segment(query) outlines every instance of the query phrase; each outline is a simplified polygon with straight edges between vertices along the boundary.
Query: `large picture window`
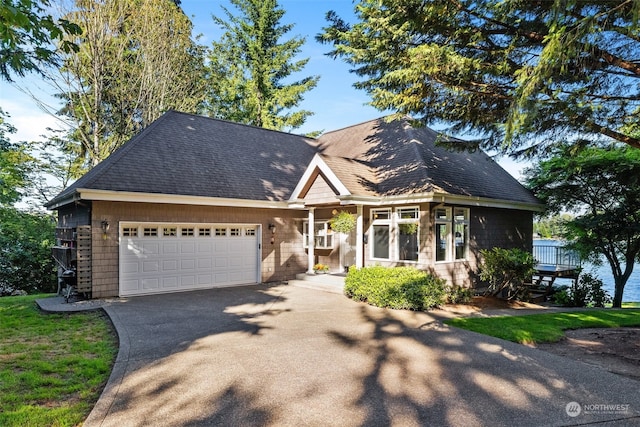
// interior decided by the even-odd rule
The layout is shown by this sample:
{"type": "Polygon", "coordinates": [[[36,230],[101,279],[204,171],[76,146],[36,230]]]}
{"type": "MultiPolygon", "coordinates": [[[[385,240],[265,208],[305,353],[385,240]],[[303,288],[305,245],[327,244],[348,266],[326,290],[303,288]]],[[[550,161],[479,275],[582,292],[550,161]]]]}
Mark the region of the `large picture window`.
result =
{"type": "Polygon", "coordinates": [[[468,253],[469,231],[469,209],[465,208],[459,208],[443,207],[435,209],[435,257],[436,261],[442,261],[463,260],[467,259],[468,253]]]}

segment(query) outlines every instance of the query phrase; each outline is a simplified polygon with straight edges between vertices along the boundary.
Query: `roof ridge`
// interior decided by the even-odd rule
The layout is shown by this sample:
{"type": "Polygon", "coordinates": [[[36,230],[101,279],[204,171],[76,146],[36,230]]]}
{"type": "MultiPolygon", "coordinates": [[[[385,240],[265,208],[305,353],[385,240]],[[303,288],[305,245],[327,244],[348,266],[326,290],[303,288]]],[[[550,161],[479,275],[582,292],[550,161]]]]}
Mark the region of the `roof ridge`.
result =
{"type": "Polygon", "coordinates": [[[319,136],[319,138],[326,135],[337,132],[344,131],[344,130],[363,125],[367,123],[373,122],[385,119],[385,118],[391,116],[389,115],[385,116],[383,116],[368,120],[362,121],[362,122],[340,128],[326,132],[319,136]]]}
{"type": "Polygon", "coordinates": [[[298,137],[313,140],[317,140],[317,138],[310,137],[308,136],[280,130],[266,128],[244,123],[236,122],[230,120],[213,117],[197,114],[190,113],[174,110],[168,110],[175,113],[187,116],[214,121],[226,123],[233,125],[247,127],[263,131],[273,132],[283,134],[285,135],[298,137]]]}

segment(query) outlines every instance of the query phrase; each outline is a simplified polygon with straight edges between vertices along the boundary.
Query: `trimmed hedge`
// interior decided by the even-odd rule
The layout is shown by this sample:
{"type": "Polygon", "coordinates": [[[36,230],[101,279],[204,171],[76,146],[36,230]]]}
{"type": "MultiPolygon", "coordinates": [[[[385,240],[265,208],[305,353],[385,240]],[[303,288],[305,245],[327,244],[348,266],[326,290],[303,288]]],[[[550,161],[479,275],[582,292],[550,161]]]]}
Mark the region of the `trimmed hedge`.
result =
{"type": "Polygon", "coordinates": [[[427,310],[438,306],[446,302],[445,281],[412,267],[390,267],[374,266],[357,269],[351,268],[346,278],[344,291],[347,296],[358,301],[363,301],[375,306],[396,309],[427,310]]]}

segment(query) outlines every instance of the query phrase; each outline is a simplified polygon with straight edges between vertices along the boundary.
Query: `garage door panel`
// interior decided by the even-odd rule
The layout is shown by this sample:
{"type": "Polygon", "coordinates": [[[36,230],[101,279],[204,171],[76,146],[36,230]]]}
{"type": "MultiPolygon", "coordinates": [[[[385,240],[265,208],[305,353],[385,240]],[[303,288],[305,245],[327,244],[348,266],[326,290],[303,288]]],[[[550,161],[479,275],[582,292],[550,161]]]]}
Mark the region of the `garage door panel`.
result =
{"type": "Polygon", "coordinates": [[[178,267],[177,260],[173,259],[169,260],[163,260],[162,265],[162,271],[165,272],[173,272],[178,270],[178,267]]]}
{"type": "Polygon", "coordinates": [[[243,258],[239,256],[231,256],[229,257],[228,266],[231,268],[242,268],[243,264],[243,258]]]}
{"type": "Polygon", "coordinates": [[[176,289],[178,286],[178,277],[176,276],[166,276],[162,278],[162,288],[165,289],[176,289]]]}
{"type": "Polygon", "coordinates": [[[184,275],[180,277],[180,285],[183,289],[184,288],[194,287],[196,283],[195,276],[193,275],[184,275]]]}
{"type": "Polygon", "coordinates": [[[208,224],[148,224],[121,223],[122,230],[138,229],[138,234],[123,234],[120,241],[120,294],[124,296],[129,295],[138,295],[206,288],[249,283],[256,283],[259,269],[258,228],[254,226],[235,226],[208,224]],[[161,231],[156,235],[144,235],[147,229],[161,231]],[[164,229],[172,230],[171,234],[162,233],[164,229]],[[209,232],[198,233],[201,228],[209,232]]]}
{"type": "Polygon", "coordinates": [[[181,254],[191,254],[191,255],[196,253],[196,247],[195,243],[191,242],[187,242],[189,243],[180,243],[180,250],[181,254]]]}
{"type": "Polygon", "coordinates": [[[148,255],[159,254],[160,252],[160,244],[158,243],[154,243],[144,242],[141,244],[142,252],[144,255],[148,255]]]}
{"type": "Polygon", "coordinates": [[[197,266],[198,270],[211,270],[213,266],[213,259],[211,258],[198,258],[197,261],[197,266]]]}
{"type": "Polygon", "coordinates": [[[122,272],[126,274],[134,274],[139,272],[139,263],[137,262],[122,262],[121,265],[122,272]]]}
{"type": "Polygon", "coordinates": [[[160,280],[159,278],[144,278],[146,279],[142,279],[142,288],[146,290],[156,290],[159,288],[159,284],[160,280]]]}
{"type": "Polygon", "coordinates": [[[157,260],[147,260],[142,262],[142,272],[145,273],[154,272],[158,272],[159,270],[159,261],[157,260]]]}
{"type": "Polygon", "coordinates": [[[169,242],[171,243],[163,243],[162,246],[162,254],[168,255],[169,256],[174,255],[178,253],[178,247],[177,243],[173,242],[169,242]]]}
{"type": "Polygon", "coordinates": [[[195,259],[189,258],[191,259],[181,259],[180,262],[180,269],[183,270],[194,270],[195,268],[196,263],[195,259]]]}
{"type": "Polygon", "coordinates": [[[212,242],[198,242],[197,249],[198,254],[202,255],[203,254],[209,254],[213,253],[213,246],[212,242]]]}

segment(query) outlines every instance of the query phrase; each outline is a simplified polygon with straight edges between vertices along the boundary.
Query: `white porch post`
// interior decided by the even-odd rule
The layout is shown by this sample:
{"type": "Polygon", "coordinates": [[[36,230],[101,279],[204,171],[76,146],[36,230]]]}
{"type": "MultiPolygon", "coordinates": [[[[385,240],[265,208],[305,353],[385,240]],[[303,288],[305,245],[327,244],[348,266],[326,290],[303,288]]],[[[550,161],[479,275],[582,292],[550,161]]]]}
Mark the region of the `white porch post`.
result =
{"type": "Polygon", "coordinates": [[[363,237],[364,233],[363,224],[363,205],[357,205],[356,224],[356,265],[355,263],[356,268],[363,268],[363,260],[364,246],[363,237]]]}
{"type": "Polygon", "coordinates": [[[315,258],[314,254],[315,238],[314,214],[315,208],[311,207],[308,212],[308,263],[308,267],[307,274],[315,274],[313,269],[315,258]]]}

